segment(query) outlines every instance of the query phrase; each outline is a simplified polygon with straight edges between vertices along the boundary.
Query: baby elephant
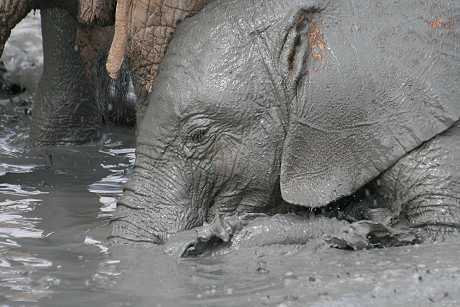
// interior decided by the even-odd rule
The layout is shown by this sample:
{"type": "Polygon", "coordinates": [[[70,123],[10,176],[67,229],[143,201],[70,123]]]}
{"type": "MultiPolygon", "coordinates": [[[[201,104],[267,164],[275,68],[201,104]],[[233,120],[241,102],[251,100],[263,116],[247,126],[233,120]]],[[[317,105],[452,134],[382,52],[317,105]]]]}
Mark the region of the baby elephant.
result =
{"type": "Polygon", "coordinates": [[[440,240],[458,233],[460,228],[460,127],[457,123],[460,116],[460,0],[407,0],[390,2],[359,0],[346,1],[338,0],[216,0],[207,5],[200,13],[180,24],[161,67],[150,98],[149,106],[138,132],[136,166],[118,206],[112,237],[117,242],[163,243],[176,233],[201,226],[211,231],[197,231],[209,239],[210,232],[224,241],[231,240],[232,234],[239,229],[235,220],[290,211],[324,213],[336,210],[338,218],[344,217],[342,205],[359,206],[362,218],[372,219],[373,214],[366,214],[366,209],[391,213],[386,225],[403,224],[419,232],[424,239],[440,240]],[[345,196],[358,195],[350,202],[345,196]]]}

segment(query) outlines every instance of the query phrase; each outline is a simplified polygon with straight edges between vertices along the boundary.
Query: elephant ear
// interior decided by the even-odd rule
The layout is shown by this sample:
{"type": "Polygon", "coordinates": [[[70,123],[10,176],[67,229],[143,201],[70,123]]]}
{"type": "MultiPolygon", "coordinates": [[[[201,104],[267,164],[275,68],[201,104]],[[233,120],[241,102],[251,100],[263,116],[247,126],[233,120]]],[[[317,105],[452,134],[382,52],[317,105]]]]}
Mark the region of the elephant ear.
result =
{"type": "MultiPolygon", "coordinates": [[[[390,167],[400,158],[423,143],[452,126],[460,118],[460,63],[459,59],[460,41],[460,4],[436,5],[428,1],[423,5],[414,0],[408,0],[395,7],[387,6],[388,12],[384,14],[371,2],[368,7],[360,8],[360,16],[355,16],[338,2],[333,12],[320,12],[308,20],[307,35],[300,37],[301,41],[309,45],[305,73],[298,82],[294,98],[290,104],[288,126],[281,159],[280,185],[283,199],[289,203],[309,207],[320,207],[340,198],[351,194],[390,167]],[[337,12],[341,12],[340,18],[332,18],[337,12]],[[431,20],[425,16],[442,16],[431,20]]],[[[298,48],[293,48],[290,59],[302,58],[298,48]]]]}

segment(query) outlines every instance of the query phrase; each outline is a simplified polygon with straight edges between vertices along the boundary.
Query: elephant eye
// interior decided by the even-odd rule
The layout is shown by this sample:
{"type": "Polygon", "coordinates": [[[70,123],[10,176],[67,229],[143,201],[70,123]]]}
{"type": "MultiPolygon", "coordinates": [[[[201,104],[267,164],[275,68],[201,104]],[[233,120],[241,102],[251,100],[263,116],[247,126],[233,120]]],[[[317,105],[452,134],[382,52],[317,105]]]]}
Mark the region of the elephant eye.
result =
{"type": "Polygon", "coordinates": [[[189,135],[189,138],[191,142],[196,143],[198,144],[203,142],[205,140],[208,130],[209,132],[209,127],[199,127],[201,128],[196,128],[191,131],[189,135]]]}

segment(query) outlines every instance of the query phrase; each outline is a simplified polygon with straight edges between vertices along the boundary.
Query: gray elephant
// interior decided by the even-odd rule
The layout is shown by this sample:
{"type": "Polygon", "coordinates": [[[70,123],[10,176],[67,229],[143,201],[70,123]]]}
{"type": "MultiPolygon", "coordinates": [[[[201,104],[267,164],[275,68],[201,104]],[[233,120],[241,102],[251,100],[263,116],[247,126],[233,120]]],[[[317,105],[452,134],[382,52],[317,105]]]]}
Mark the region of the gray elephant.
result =
{"type": "Polygon", "coordinates": [[[460,126],[456,124],[460,116],[460,2],[455,0],[432,1],[408,0],[385,4],[379,1],[239,0],[218,0],[207,5],[201,12],[180,24],[163,61],[149,101],[149,106],[139,128],[135,170],[126,187],[114,220],[112,240],[116,243],[156,244],[165,242],[176,233],[198,227],[211,227],[225,241],[234,230],[230,221],[236,217],[294,211],[300,216],[302,211],[323,213],[325,208],[339,208],[351,194],[356,203],[372,194],[369,209],[384,209],[392,212],[392,223],[403,223],[420,232],[424,239],[441,240],[458,233],[460,226],[460,126]]]}

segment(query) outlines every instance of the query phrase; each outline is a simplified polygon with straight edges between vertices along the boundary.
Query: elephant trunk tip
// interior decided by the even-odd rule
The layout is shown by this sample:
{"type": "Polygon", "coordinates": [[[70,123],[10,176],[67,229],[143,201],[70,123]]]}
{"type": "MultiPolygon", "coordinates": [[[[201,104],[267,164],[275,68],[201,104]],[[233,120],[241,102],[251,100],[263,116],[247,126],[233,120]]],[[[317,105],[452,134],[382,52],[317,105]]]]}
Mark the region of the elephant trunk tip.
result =
{"type": "Polygon", "coordinates": [[[126,50],[128,35],[129,0],[117,0],[115,23],[115,31],[113,39],[107,60],[106,67],[108,75],[113,79],[117,79],[119,75],[124,58],[126,50]]]}

